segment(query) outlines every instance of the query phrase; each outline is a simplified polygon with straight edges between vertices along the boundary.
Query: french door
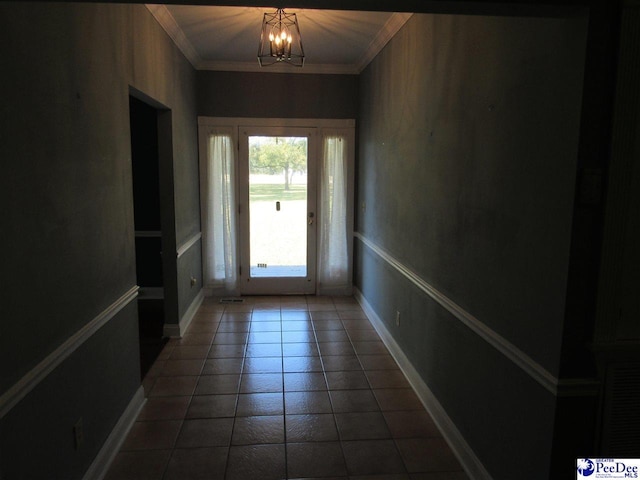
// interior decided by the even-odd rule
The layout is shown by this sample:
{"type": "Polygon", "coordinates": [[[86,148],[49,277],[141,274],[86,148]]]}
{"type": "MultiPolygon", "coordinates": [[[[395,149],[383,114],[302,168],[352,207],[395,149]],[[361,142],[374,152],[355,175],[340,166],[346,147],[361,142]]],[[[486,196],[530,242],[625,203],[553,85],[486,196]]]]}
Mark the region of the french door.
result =
{"type": "Polygon", "coordinates": [[[316,202],[317,134],[315,128],[275,127],[239,127],[239,161],[238,178],[240,241],[240,266],[239,289],[242,294],[311,294],[316,292],[316,202]]]}

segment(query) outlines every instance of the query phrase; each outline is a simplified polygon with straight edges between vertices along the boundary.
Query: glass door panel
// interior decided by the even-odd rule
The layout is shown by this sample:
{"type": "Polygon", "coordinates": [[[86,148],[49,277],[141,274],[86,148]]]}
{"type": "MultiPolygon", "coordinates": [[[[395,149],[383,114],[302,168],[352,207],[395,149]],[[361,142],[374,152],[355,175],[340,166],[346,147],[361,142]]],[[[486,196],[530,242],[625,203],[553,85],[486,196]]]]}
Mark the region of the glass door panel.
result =
{"type": "Polygon", "coordinates": [[[314,169],[315,135],[307,129],[278,129],[266,128],[246,130],[241,136],[240,154],[241,164],[241,202],[240,217],[242,237],[241,247],[242,253],[241,292],[247,294],[315,293],[315,188],[314,169]]]}
{"type": "Polygon", "coordinates": [[[307,185],[308,169],[308,137],[249,136],[249,207],[250,229],[250,277],[307,277],[307,234],[308,226],[307,213],[308,191],[307,185]]]}

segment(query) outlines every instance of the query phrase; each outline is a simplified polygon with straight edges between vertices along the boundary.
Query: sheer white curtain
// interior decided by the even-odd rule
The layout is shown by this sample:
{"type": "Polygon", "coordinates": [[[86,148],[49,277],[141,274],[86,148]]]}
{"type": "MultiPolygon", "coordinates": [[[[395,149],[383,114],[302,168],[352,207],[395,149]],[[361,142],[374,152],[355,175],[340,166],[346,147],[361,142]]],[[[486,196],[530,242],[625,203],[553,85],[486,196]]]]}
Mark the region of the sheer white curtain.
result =
{"type": "Polygon", "coordinates": [[[210,131],[206,140],[206,156],[203,189],[203,258],[205,282],[205,286],[219,291],[223,289],[226,293],[234,293],[237,289],[236,212],[236,193],[235,152],[232,132],[218,131],[210,131]]]}
{"type": "Polygon", "coordinates": [[[320,195],[320,237],[318,253],[318,272],[319,292],[324,294],[331,293],[349,293],[350,289],[347,225],[347,159],[348,152],[347,137],[339,134],[324,134],[323,139],[323,150],[321,168],[320,195]]]}

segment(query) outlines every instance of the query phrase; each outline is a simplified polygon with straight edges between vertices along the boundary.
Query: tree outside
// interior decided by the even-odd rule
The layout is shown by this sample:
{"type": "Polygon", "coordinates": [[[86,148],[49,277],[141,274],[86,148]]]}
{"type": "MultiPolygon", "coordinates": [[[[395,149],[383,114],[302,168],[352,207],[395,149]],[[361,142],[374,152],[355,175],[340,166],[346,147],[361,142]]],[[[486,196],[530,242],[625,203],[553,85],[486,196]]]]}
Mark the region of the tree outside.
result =
{"type": "Polygon", "coordinates": [[[250,174],[267,174],[271,175],[282,174],[285,191],[290,191],[293,177],[296,173],[303,174],[307,171],[307,137],[250,137],[249,160],[250,174]]]}

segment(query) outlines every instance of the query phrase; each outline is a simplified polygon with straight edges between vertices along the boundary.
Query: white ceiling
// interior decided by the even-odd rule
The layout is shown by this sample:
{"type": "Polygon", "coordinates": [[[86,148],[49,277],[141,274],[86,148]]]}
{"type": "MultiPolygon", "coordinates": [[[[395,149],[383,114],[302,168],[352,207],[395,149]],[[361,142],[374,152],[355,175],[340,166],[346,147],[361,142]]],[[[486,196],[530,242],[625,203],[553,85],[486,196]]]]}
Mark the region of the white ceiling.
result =
{"type": "Polygon", "coordinates": [[[264,12],[274,12],[275,8],[241,7],[162,5],[146,5],[150,11],[195,68],[201,70],[249,71],[274,72],[358,74],[367,65],[409,18],[412,14],[400,13],[299,9],[286,9],[287,13],[297,14],[305,55],[305,66],[301,68],[280,64],[262,68],[258,65],[257,54],[263,16],[264,12]]]}

